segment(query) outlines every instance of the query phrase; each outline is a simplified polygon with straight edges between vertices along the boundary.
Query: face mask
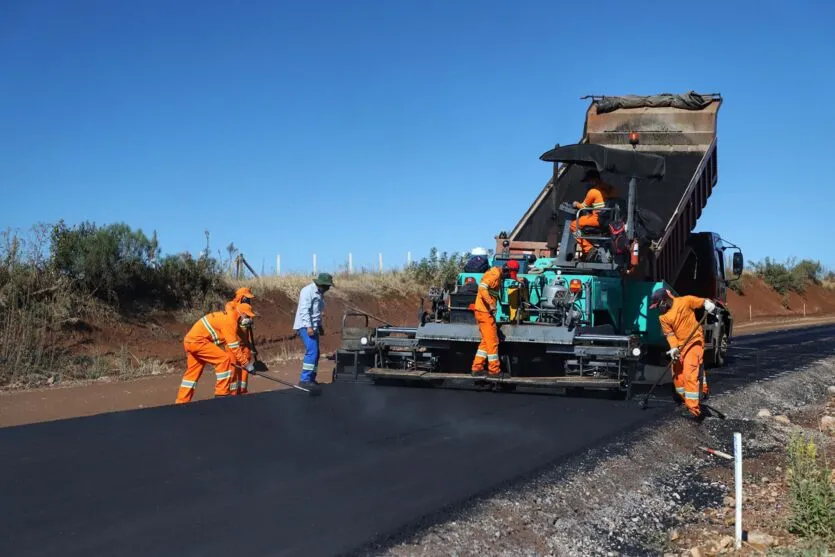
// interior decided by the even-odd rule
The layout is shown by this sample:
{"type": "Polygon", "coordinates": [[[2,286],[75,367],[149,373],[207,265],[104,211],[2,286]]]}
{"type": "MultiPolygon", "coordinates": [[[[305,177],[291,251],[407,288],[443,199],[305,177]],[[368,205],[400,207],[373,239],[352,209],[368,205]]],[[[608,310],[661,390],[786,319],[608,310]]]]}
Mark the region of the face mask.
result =
{"type": "Polygon", "coordinates": [[[252,322],[252,318],[248,317],[249,316],[245,316],[240,318],[240,327],[244,329],[251,327],[252,322]]]}

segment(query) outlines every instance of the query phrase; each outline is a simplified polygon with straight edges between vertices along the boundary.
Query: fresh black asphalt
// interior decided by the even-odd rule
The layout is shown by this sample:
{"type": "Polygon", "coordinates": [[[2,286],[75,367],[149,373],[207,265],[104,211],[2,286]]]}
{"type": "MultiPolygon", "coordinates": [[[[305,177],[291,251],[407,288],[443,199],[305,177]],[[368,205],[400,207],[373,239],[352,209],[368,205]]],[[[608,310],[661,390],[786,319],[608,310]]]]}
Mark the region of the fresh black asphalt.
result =
{"type": "MultiPolygon", "coordinates": [[[[348,554],[369,542],[407,528],[447,507],[552,465],[587,448],[615,439],[671,411],[671,405],[657,404],[642,412],[633,401],[341,384],[325,385],[323,397],[312,398],[293,390],[81,418],[0,429],[0,476],[2,483],[0,517],[0,557],[20,556],[169,555],[310,556],[348,554]]],[[[739,338],[728,366],[711,374],[714,392],[796,367],[819,357],[835,354],[835,326],[739,338]]]]}

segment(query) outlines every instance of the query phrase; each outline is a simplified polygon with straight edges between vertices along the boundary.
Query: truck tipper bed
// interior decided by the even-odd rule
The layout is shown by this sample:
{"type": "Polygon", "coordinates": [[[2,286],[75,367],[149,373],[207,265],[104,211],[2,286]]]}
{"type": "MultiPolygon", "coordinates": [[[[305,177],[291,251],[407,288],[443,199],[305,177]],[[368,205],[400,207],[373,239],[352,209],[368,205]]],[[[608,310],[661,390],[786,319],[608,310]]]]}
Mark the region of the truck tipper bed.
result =
{"type": "MultiPolygon", "coordinates": [[[[674,284],[688,255],[687,242],[718,180],[717,151],[717,116],[722,101],[719,95],[690,95],[683,96],[633,97],[594,97],[587,111],[584,133],[580,143],[592,143],[614,148],[636,150],[664,156],[666,161],[666,174],[660,181],[645,183],[638,188],[636,203],[645,223],[645,231],[653,241],[643,260],[642,274],[648,279],[674,284]],[[630,132],[639,132],[641,142],[634,148],[629,142],[630,132]],[[678,103],[674,99],[686,98],[678,103]]],[[[554,239],[561,237],[561,224],[553,219],[554,208],[562,203],[583,199],[587,187],[581,182],[584,168],[567,164],[558,170],[556,189],[551,178],[509,235],[504,237],[524,251],[530,246],[548,244],[555,248],[554,239]]],[[[628,177],[604,174],[603,179],[615,187],[622,196],[626,197],[628,177]]]]}

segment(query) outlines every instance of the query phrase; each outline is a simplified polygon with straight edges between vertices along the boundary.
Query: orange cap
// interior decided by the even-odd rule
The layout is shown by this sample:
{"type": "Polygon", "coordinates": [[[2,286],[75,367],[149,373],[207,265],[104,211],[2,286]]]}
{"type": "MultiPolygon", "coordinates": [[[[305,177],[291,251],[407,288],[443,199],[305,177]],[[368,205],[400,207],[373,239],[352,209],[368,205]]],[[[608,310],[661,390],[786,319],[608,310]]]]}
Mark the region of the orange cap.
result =
{"type": "Polygon", "coordinates": [[[247,298],[256,298],[249,287],[242,287],[237,289],[235,293],[235,297],[239,299],[246,297],[247,298]]]}
{"type": "Polygon", "coordinates": [[[256,317],[258,314],[254,312],[254,311],[251,305],[247,303],[242,303],[237,305],[236,309],[240,315],[251,317],[256,317]]]}

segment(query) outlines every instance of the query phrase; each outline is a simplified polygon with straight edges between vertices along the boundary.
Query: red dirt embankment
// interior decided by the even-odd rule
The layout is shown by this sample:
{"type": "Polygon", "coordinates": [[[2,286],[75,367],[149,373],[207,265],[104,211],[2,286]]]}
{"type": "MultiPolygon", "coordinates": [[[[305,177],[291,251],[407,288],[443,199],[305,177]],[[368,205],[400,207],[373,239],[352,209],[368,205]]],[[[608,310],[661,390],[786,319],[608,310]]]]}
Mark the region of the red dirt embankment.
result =
{"type": "MultiPolygon", "coordinates": [[[[126,350],[135,360],[156,359],[179,367],[185,365],[185,354],[182,341],[193,323],[178,320],[176,314],[158,313],[142,319],[105,318],[98,322],[79,322],[69,331],[63,344],[71,353],[86,356],[116,356],[126,350]]],[[[253,305],[259,316],[256,320],[254,330],[259,353],[269,358],[290,358],[303,352],[303,345],[292,329],[297,303],[279,291],[270,291],[258,296],[253,305]]],[[[321,345],[322,354],[338,349],[343,314],[349,305],[396,325],[412,324],[417,320],[420,303],[419,296],[403,296],[382,300],[369,295],[352,294],[348,303],[330,293],[326,295],[325,330],[321,345]]],[[[359,326],[362,322],[356,319],[348,325],[359,326]]],[[[380,322],[369,320],[369,326],[379,326],[380,322]]]]}
{"type": "Polygon", "coordinates": [[[736,325],[743,328],[760,323],[781,322],[806,317],[835,315],[835,289],[817,284],[809,284],[802,294],[794,292],[783,295],[775,291],[760,279],[750,275],[746,275],[741,278],[742,295],[732,291],[728,291],[728,305],[734,317],[736,325]]]}

